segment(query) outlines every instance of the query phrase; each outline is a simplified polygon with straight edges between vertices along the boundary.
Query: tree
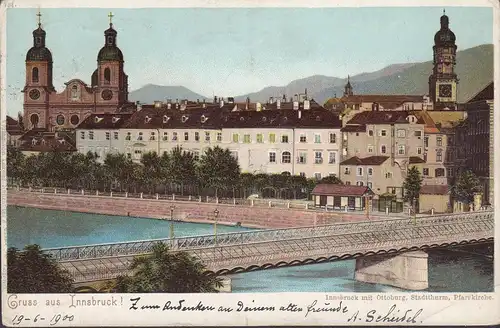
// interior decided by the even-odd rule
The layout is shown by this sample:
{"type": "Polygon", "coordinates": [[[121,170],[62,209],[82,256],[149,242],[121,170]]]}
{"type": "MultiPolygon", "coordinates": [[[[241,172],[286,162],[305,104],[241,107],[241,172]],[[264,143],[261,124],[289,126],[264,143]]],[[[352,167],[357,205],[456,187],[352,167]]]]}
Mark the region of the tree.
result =
{"type": "Polygon", "coordinates": [[[229,149],[223,149],[217,146],[213,148],[208,148],[205,153],[201,157],[198,166],[196,167],[198,179],[205,184],[205,186],[215,189],[215,196],[218,197],[218,190],[227,190],[228,188],[239,184],[240,168],[237,159],[233,157],[229,149]]]}
{"type": "Polygon", "coordinates": [[[181,194],[185,193],[184,192],[184,184],[192,184],[196,183],[196,175],[194,154],[188,151],[184,151],[179,145],[171,150],[168,156],[168,167],[169,177],[171,181],[176,184],[181,186],[181,194]]]}
{"type": "Polygon", "coordinates": [[[251,188],[254,187],[255,179],[255,178],[254,174],[250,173],[241,173],[240,176],[240,180],[239,178],[241,188],[243,189],[243,198],[246,198],[247,196],[247,191],[250,189],[250,193],[254,192],[253,191],[251,188]]]}
{"type": "Polygon", "coordinates": [[[472,171],[468,170],[469,171],[462,172],[456,180],[454,184],[451,189],[453,197],[457,200],[465,204],[471,204],[474,200],[474,194],[483,191],[478,178],[472,171]]]}
{"type": "Polygon", "coordinates": [[[214,275],[206,275],[206,267],[198,260],[186,252],[170,252],[166,243],[159,242],[153,246],[153,254],[135,257],[131,264],[130,269],[135,273],[131,276],[119,276],[113,291],[123,293],[214,293],[218,292],[218,288],[222,287],[222,280],[214,275]]]}
{"type": "Polygon", "coordinates": [[[423,180],[419,171],[417,167],[414,166],[409,169],[405,180],[403,184],[404,194],[403,198],[405,202],[410,202],[414,208],[415,207],[419,199],[420,192],[421,188],[421,184],[423,180]]]}
{"type": "Polygon", "coordinates": [[[160,166],[161,158],[156,154],[158,153],[154,152],[148,152],[143,154],[141,160],[141,164],[143,164],[143,180],[150,190],[154,192],[158,183],[160,179],[160,166]]]}
{"type": "Polygon", "coordinates": [[[60,268],[56,261],[49,255],[43,253],[38,245],[27,245],[22,252],[15,248],[9,248],[7,252],[7,289],[9,293],[68,293],[72,291],[72,285],[73,281],[68,272],[60,268]]]}
{"type": "Polygon", "coordinates": [[[21,112],[18,112],[18,125],[20,128],[20,129],[24,131],[24,125],[23,116],[21,112]]]}
{"type": "Polygon", "coordinates": [[[7,147],[7,176],[11,181],[11,183],[18,183],[22,180],[25,167],[25,157],[23,153],[17,148],[9,145],[7,147]]]}
{"type": "Polygon", "coordinates": [[[319,182],[319,183],[324,184],[343,184],[343,182],[337,176],[333,175],[328,175],[330,176],[323,177],[319,182]]]}

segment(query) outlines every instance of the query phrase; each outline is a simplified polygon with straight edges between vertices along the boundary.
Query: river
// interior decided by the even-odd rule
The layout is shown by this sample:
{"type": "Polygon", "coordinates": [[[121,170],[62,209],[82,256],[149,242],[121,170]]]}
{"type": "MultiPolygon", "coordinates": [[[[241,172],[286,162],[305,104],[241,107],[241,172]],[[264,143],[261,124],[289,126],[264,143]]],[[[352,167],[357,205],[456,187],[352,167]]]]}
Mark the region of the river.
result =
{"type": "MultiPolygon", "coordinates": [[[[7,206],[7,247],[23,248],[26,244],[38,244],[44,248],[152,239],[169,237],[170,225],[169,221],[140,218],[103,215],[7,206]]],[[[233,292],[384,292],[399,291],[398,288],[358,282],[353,279],[355,266],[355,260],[290,267],[231,275],[233,292]]],[[[429,253],[429,292],[493,292],[493,262],[479,257],[444,251],[434,251],[429,253]]],[[[174,222],[175,236],[188,236],[212,234],[214,225],[174,222]]],[[[217,225],[217,233],[251,230],[247,228],[217,225]]]]}

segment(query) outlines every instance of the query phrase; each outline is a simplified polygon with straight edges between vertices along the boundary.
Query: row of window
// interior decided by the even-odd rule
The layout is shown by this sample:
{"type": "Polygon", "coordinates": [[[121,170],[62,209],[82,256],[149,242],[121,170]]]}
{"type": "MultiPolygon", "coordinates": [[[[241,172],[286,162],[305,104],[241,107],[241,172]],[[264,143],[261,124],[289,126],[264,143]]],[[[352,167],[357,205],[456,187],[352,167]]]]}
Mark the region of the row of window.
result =
{"type": "MultiPolygon", "coordinates": [[[[291,153],[287,151],[283,151],[281,155],[281,164],[289,164],[292,160],[291,153]]],[[[314,151],[314,164],[323,164],[324,160],[323,159],[323,151],[314,151]]],[[[296,161],[299,164],[307,164],[308,160],[307,159],[307,152],[299,152],[296,161]]],[[[328,164],[335,164],[337,161],[337,152],[328,152],[328,164]]],[[[269,154],[269,163],[277,163],[277,157],[276,152],[272,151],[269,154]]]]}
{"type": "MultiPolygon", "coordinates": [[[[407,135],[407,131],[403,129],[398,129],[396,133],[398,138],[406,138],[407,135]]],[[[388,133],[386,129],[380,129],[382,130],[378,130],[378,135],[379,137],[383,137],[388,136],[388,133]]],[[[416,130],[418,131],[414,131],[414,136],[419,137],[423,136],[422,135],[422,131],[420,130],[416,130]]],[[[374,131],[372,130],[368,130],[368,136],[373,137],[374,135],[374,131]]],[[[356,136],[359,136],[359,132],[358,133],[357,131],[356,136]]],[[[391,136],[394,136],[393,132],[392,134],[391,132],[391,136]]]]}
{"type": "MultiPolygon", "coordinates": [[[[235,132],[232,136],[232,141],[235,143],[251,143],[252,141],[250,133],[241,135],[235,132]]],[[[162,141],[179,141],[180,136],[178,132],[173,132],[169,139],[169,132],[163,132],[162,141]]],[[[269,133],[268,138],[268,143],[276,143],[276,133],[269,133]]],[[[182,136],[182,140],[186,142],[190,140],[191,133],[185,131],[182,136]]],[[[264,134],[256,134],[256,143],[264,143],[264,134]]],[[[206,143],[211,141],[211,133],[207,131],[204,134],[203,139],[206,143]]],[[[143,132],[138,132],[135,140],[141,141],[146,139],[143,132]]],[[[283,134],[280,139],[281,143],[289,143],[289,137],[287,134],[283,134]]],[[[193,140],[199,143],[201,139],[200,132],[194,132],[193,140]]],[[[336,143],[336,134],[330,132],[329,139],[329,143],[336,143]]],[[[157,138],[156,132],[152,131],[149,135],[148,140],[153,141],[157,138]]],[[[222,142],[222,132],[216,132],[216,142],[222,142]]],[[[94,131],[88,131],[88,140],[94,140],[94,131]]],[[[128,131],[124,140],[132,140],[132,133],[128,131]]],[[[315,143],[321,143],[321,135],[317,134],[315,136],[315,143]]],[[[115,131],[113,134],[113,140],[119,140],[119,132],[115,131]]],[[[306,136],[301,134],[299,141],[303,143],[307,142],[306,136]]],[[[80,131],[80,139],[85,140],[85,131],[80,131]]],[[[105,132],[106,140],[110,140],[111,136],[111,132],[105,132]]]]}
{"type": "MultiPolygon", "coordinates": [[[[364,168],[362,167],[357,167],[356,170],[356,175],[360,177],[364,176],[364,168]]],[[[344,175],[350,175],[351,173],[351,168],[349,167],[344,167],[344,175]]],[[[367,176],[373,176],[373,168],[369,167],[366,170],[367,176]]],[[[386,172],[385,174],[385,178],[389,179],[392,178],[392,172],[386,172]]]]}

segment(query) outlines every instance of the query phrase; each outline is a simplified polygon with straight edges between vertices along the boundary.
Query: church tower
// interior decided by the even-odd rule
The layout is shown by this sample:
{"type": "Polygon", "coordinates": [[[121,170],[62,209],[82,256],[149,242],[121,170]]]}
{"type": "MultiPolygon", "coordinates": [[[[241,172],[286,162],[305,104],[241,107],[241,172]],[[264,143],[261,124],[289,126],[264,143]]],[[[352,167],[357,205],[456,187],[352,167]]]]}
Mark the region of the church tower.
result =
{"type": "Polygon", "coordinates": [[[350,78],[348,74],[348,76],[347,83],[344,88],[344,97],[352,96],[353,94],[353,89],[350,83],[350,78]]]}
{"type": "Polygon", "coordinates": [[[47,128],[49,123],[48,120],[49,96],[51,92],[55,92],[52,79],[53,73],[53,66],[52,55],[50,51],[46,46],[46,33],[42,28],[40,11],[38,11],[38,28],[33,31],[33,46],[28,51],[26,55],[25,66],[26,70],[25,74],[26,78],[25,82],[25,86],[23,90],[24,94],[24,111],[25,125],[28,129],[39,128],[47,128]]]}
{"type": "Polygon", "coordinates": [[[104,31],[105,43],[98,53],[97,60],[98,67],[92,76],[92,86],[96,95],[96,111],[99,112],[103,111],[107,112],[109,108],[117,108],[128,101],[128,77],[124,72],[124,63],[122,51],[117,47],[117,32],[113,27],[112,19],[113,15],[110,12],[109,17],[110,21],[108,29],[104,31]],[[98,109],[102,106],[102,110],[98,109]]]}
{"type": "Polygon", "coordinates": [[[433,50],[433,70],[432,74],[429,78],[429,95],[434,105],[434,109],[441,110],[445,109],[456,110],[457,94],[457,89],[458,79],[455,72],[456,58],[456,51],[457,47],[455,43],[456,39],[455,35],[449,28],[449,19],[443,10],[443,14],[440,19],[441,29],[435,34],[433,50]]]}

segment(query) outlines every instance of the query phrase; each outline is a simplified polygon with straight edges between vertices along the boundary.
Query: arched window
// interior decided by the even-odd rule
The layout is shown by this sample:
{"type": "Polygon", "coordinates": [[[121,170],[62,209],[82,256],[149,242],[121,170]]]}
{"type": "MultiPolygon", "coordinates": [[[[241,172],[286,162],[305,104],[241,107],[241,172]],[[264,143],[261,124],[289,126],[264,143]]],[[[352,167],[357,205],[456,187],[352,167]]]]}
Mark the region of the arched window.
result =
{"type": "Polygon", "coordinates": [[[291,156],[290,152],[286,151],[282,153],[282,163],[291,163],[291,156]]]}
{"type": "Polygon", "coordinates": [[[78,89],[77,85],[73,85],[71,89],[71,98],[74,99],[78,99],[78,89]]]}
{"type": "Polygon", "coordinates": [[[32,70],[32,82],[39,82],[39,71],[37,67],[34,67],[32,70]]]}
{"type": "Polygon", "coordinates": [[[106,83],[110,83],[111,76],[111,72],[109,68],[105,68],[104,73],[104,78],[106,83]]]}
{"type": "Polygon", "coordinates": [[[39,116],[36,114],[32,114],[30,117],[30,121],[32,125],[33,128],[37,128],[38,126],[39,120],[39,116]]]}

